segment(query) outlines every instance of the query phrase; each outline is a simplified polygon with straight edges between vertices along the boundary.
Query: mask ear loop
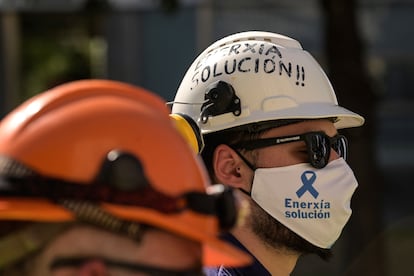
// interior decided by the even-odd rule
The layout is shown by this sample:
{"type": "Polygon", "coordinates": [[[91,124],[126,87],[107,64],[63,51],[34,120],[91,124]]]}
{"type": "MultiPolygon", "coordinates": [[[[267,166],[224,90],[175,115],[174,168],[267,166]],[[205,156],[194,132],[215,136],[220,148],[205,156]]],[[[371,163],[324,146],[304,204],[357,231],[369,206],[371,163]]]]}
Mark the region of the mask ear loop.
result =
{"type": "MultiPolygon", "coordinates": [[[[250,162],[237,150],[229,145],[229,147],[231,147],[242,160],[253,172],[257,169],[254,165],[250,162]]],[[[251,192],[249,192],[241,188],[239,188],[239,190],[250,197],[251,197],[251,192]]]]}
{"type": "Polygon", "coordinates": [[[236,153],[243,161],[252,171],[255,171],[257,168],[250,162],[236,149],[232,146],[230,145],[226,145],[228,146],[236,152],[236,153]]]}

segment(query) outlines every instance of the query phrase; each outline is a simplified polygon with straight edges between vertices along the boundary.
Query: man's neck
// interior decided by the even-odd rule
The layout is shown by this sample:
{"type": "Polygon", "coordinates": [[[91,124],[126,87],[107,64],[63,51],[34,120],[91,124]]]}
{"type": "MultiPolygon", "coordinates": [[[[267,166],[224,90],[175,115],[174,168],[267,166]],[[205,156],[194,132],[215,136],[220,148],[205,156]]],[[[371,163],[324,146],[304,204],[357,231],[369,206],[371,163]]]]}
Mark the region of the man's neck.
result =
{"type": "Polygon", "coordinates": [[[291,274],[296,264],[299,257],[299,254],[283,249],[278,250],[265,244],[261,239],[248,229],[244,227],[233,229],[232,233],[256,258],[269,272],[272,276],[287,276],[291,274]]]}

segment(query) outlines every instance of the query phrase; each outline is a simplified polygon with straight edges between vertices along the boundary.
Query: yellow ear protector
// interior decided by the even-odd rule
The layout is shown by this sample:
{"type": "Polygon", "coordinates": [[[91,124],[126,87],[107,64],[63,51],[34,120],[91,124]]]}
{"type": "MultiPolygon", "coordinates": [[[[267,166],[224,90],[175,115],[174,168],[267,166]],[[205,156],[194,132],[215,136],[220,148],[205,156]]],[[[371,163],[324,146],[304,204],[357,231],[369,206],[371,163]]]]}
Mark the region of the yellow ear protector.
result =
{"type": "Polygon", "coordinates": [[[200,153],[204,146],[204,141],[200,129],[195,121],[189,116],[185,114],[178,113],[174,113],[169,116],[174,122],[178,130],[185,139],[196,153],[200,153]]]}

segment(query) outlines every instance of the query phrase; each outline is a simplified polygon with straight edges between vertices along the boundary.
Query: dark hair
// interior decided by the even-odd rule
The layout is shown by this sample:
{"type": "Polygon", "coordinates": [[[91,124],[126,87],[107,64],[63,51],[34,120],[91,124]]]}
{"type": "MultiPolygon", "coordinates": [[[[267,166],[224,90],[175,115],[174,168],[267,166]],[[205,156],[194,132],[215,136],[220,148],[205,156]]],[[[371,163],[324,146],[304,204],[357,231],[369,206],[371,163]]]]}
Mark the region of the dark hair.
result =
{"type": "Polygon", "coordinates": [[[211,179],[215,179],[214,174],[213,162],[213,158],[215,150],[219,145],[224,144],[229,145],[250,140],[254,138],[251,137],[259,135],[250,132],[246,130],[227,130],[206,134],[204,138],[205,145],[201,154],[202,157],[208,172],[211,179]]]}
{"type": "Polygon", "coordinates": [[[214,170],[212,166],[213,158],[215,149],[221,144],[225,144],[230,146],[234,144],[238,144],[242,142],[250,141],[258,138],[262,134],[271,129],[291,124],[301,122],[306,120],[302,119],[287,119],[285,120],[279,120],[259,122],[249,124],[228,129],[211,133],[206,134],[203,136],[205,145],[201,155],[208,171],[211,179],[214,179],[214,170]]]}

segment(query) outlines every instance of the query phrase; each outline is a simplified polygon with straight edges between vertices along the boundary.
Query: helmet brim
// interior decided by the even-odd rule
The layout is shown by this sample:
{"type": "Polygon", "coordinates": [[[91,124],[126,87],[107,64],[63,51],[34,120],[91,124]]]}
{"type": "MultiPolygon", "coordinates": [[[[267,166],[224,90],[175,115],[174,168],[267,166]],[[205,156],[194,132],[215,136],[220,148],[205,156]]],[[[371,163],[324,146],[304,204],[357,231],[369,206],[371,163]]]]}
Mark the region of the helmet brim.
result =
{"type": "Polygon", "coordinates": [[[303,104],[299,107],[293,107],[275,111],[256,112],[252,113],[245,117],[243,117],[243,111],[241,116],[236,119],[238,120],[230,119],[233,121],[227,121],[226,117],[232,117],[232,114],[226,114],[219,116],[209,118],[208,123],[202,126],[201,125],[202,133],[206,134],[218,131],[223,130],[223,124],[226,124],[226,129],[256,123],[275,121],[275,126],[278,126],[277,121],[284,120],[291,120],[322,119],[326,118],[335,119],[334,125],[338,129],[357,127],[364,124],[365,120],[362,116],[338,105],[327,105],[326,103],[320,104],[313,103],[311,104],[303,104]]]}

